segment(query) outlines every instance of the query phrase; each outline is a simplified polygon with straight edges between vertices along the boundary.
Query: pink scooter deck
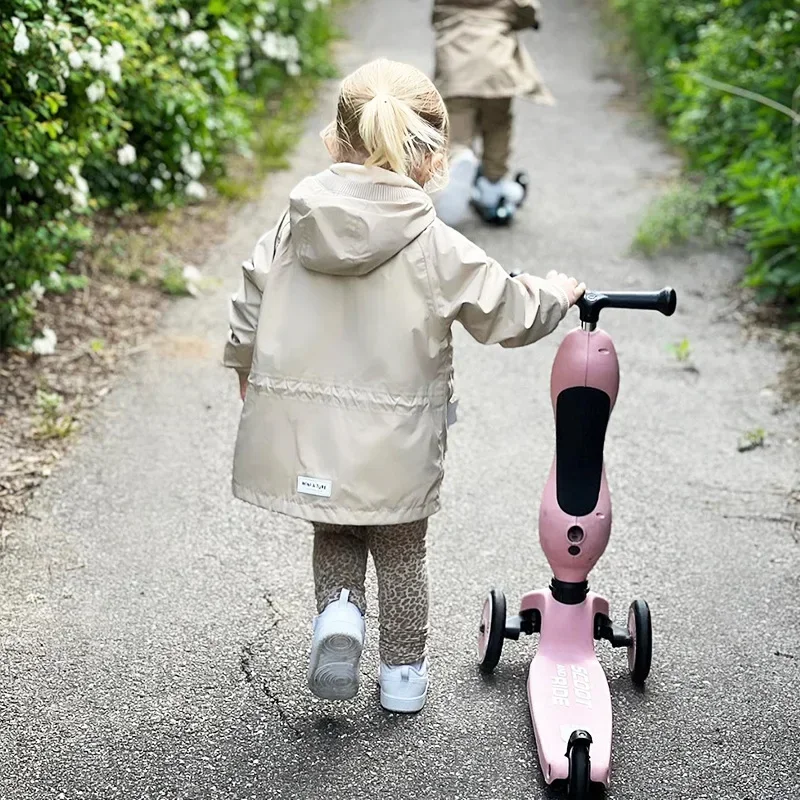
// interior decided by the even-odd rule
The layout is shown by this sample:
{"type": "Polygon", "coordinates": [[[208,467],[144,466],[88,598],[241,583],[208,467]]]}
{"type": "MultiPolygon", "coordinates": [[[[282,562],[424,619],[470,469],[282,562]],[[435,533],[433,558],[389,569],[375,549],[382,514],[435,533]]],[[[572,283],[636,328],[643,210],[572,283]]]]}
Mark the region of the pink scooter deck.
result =
{"type": "Polygon", "coordinates": [[[591,781],[608,785],[610,777],[612,714],[610,694],[605,674],[596,657],[593,632],[595,615],[609,613],[608,601],[591,591],[581,604],[569,605],[557,602],[549,590],[538,590],[525,595],[521,603],[521,611],[535,609],[541,614],[541,628],[538,649],[529,671],[528,696],[541,768],[547,783],[568,778],[569,766],[566,754],[569,737],[576,730],[585,730],[592,736],[591,755],[591,781]]]}

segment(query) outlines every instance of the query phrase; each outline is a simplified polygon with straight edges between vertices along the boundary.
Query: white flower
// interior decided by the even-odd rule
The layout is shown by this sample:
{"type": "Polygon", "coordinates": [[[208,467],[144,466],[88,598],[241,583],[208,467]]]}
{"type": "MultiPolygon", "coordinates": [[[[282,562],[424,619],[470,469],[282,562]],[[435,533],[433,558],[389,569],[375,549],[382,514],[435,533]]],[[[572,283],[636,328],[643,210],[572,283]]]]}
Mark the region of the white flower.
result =
{"type": "Polygon", "coordinates": [[[86,45],[93,51],[98,53],[102,51],[102,46],[98,39],[93,36],[89,36],[86,41],[86,45]]]}
{"type": "Polygon", "coordinates": [[[193,180],[186,185],[185,192],[187,197],[192,200],[202,201],[206,199],[207,195],[207,191],[203,185],[197,181],[193,180]]]}
{"type": "Polygon", "coordinates": [[[191,65],[189,61],[186,57],[180,57],[178,63],[182,70],[187,71],[191,70],[191,65]]]}
{"type": "Polygon", "coordinates": [[[164,187],[164,181],[157,177],[154,177],[150,179],[150,184],[153,189],[158,192],[162,191],[164,187]]]}
{"type": "Polygon", "coordinates": [[[68,60],[71,67],[76,70],[81,68],[84,62],[83,58],[80,53],[76,51],[71,51],[68,56],[68,60]]]}
{"type": "Polygon", "coordinates": [[[162,179],[167,180],[171,179],[172,175],[168,167],[164,163],[160,163],[157,169],[162,179]]]}
{"type": "Polygon", "coordinates": [[[74,45],[72,41],[69,37],[69,31],[64,31],[61,29],[61,33],[66,35],[66,37],[61,39],[59,43],[59,47],[63,53],[68,53],[74,51],[74,45]]]}
{"type": "Polygon", "coordinates": [[[202,278],[201,274],[197,267],[193,265],[186,265],[182,272],[184,279],[195,283],[199,282],[202,278]]]}
{"type": "Polygon", "coordinates": [[[225,19],[219,19],[219,29],[223,36],[233,41],[238,41],[240,37],[239,31],[225,19]]]}
{"type": "Polygon", "coordinates": [[[84,59],[86,64],[88,64],[90,68],[96,71],[100,71],[103,67],[103,58],[100,52],[92,50],[84,54],[84,59]]]}
{"type": "Polygon", "coordinates": [[[204,171],[204,167],[201,154],[195,151],[191,151],[191,152],[184,154],[181,159],[181,165],[184,171],[190,178],[195,179],[199,178],[204,171]]]}
{"type": "Polygon", "coordinates": [[[209,36],[205,31],[197,30],[188,34],[184,39],[184,43],[187,49],[192,50],[207,50],[209,46],[209,36]]]}
{"type": "Polygon", "coordinates": [[[260,14],[253,17],[253,22],[254,26],[258,29],[263,29],[266,23],[265,18],[260,14]]]}
{"type": "Polygon", "coordinates": [[[156,30],[162,30],[165,26],[165,20],[162,15],[157,13],[153,13],[152,16],[154,26],[156,30]]]}
{"type": "Polygon", "coordinates": [[[121,71],[120,62],[124,59],[125,53],[124,49],[118,41],[114,41],[106,50],[106,52],[101,61],[101,69],[106,72],[114,83],[118,83],[121,79],[121,71]]]}
{"type": "MultiPolygon", "coordinates": [[[[71,197],[73,210],[78,211],[84,210],[88,206],[89,187],[88,183],[81,174],[79,165],[75,164],[69,166],[68,170],[72,177],[75,185],[72,187],[65,187],[66,191],[61,193],[68,193],[71,197]]],[[[61,191],[57,184],[56,189],[61,191]]]]}
{"type": "Polygon", "coordinates": [[[239,57],[238,63],[241,68],[246,68],[250,66],[252,62],[251,61],[251,57],[249,52],[245,52],[244,54],[239,57]]]}
{"type": "Polygon", "coordinates": [[[96,103],[104,97],[105,93],[105,86],[102,81],[95,81],[86,88],[86,93],[87,97],[91,103],[96,103]]]}
{"type": "Polygon", "coordinates": [[[125,56],[125,50],[119,41],[115,41],[106,49],[106,58],[110,60],[110,61],[119,62],[123,60],[125,56]]]}
{"type": "Polygon", "coordinates": [[[30,286],[30,291],[34,298],[36,302],[40,301],[44,296],[45,292],[45,288],[38,279],[30,286]]]}
{"type": "Polygon", "coordinates": [[[264,35],[262,31],[258,29],[254,29],[251,33],[251,37],[254,42],[261,42],[264,35]]]}
{"type": "Polygon", "coordinates": [[[266,34],[261,44],[261,49],[264,55],[270,58],[277,58],[279,53],[279,42],[278,37],[274,32],[270,31],[266,33],[266,34]]]}
{"type": "Polygon", "coordinates": [[[74,190],[71,195],[73,211],[83,211],[88,207],[88,194],[77,190],[74,190]]]}
{"type": "Polygon", "coordinates": [[[55,333],[51,328],[45,327],[42,332],[41,336],[36,338],[32,341],[31,348],[34,353],[38,355],[50,355],[54,353],[56,349],[57,337],[55,333]]]}
{"type": "Polygon", "coordinates": [[[39,75],[35,72],[29,71],[26,76],[28,86],[31,90],[35,90],[37,87],[39,79],[39,75]]]}
{"type": "Polygon", "coordinates": [[[128,166],[132,164],[136,161],[137,154],[134,146],[130,144],[127,144],[117,150],[117,155],[118,163],[122,166],[128,166]]]}
{"type": "Polygon", "coordinates": [[[30,47],[30,40],[27,34],[26,26],[22,21],[15,17],[12,17],[12,23],[15,27],[16,31],[13,46],[14,53],[23,54],[27,53],[30,47]]]}
{"type": "Polygon", "coordinates": [[[188,27],[191,21],[190,14],[184,8],[179,8],[175,14],[173,19],[177,27],[184,29],[188,27]]]}
{"type": "Polygon", "coordinates": [[[253,79],[254,73],[253,69],[249,68],[246,68],[242,71],[241,76],[244,81],[249,81],[253,79]]]}
{"type": "Polygon", "coordinates": [[[18,157],[17,156],[14,160],[16,166],[15,169],[16,174],[24,180],[30,180],[37,176],[39,172],[39,167],[37,163],[32,160],[18,157]]]}
{"type": "Polygon", "coordinates": [[[187,292],[192,296],[198,296],[198,286],[202,281],[202,275],[198,269],[192,265],[186,265],[182,272],[182,276],[186,285],[187,292]]]}
{"type": "Polygon", "coordinates": [[[95,12],[92,10],[88,10],[84,12],[84,20],[86,25],[91,28],[96,26],[98,21],[95,12]]]}
{"type": "Polygon", "coordinates": [[[317,0],[305,0],[304,5],[304,10],[309,13],[315,11],[318,5],[317,0]]]}
{"type": "Polygon", "coordinates": [[[48,276],[48,284],[50,288],[54,290],[58,290],[62,288],[63,282],[61,274],[55,271],[51,271],[48,276]]]}
{"type": "Polygon", "coordinates": [[[295,61],[291,61],[286,66],[286,70],[288,75],[295,77],[300,75],[302,71],[300,65],[295,61]]]}
{"type": "Polygon", "coordinates": [[[105,67],[106,71],[110,78],[113,83],[119,83],[121,80],[121,66],[116,62],[109,64],[105,67]]]}

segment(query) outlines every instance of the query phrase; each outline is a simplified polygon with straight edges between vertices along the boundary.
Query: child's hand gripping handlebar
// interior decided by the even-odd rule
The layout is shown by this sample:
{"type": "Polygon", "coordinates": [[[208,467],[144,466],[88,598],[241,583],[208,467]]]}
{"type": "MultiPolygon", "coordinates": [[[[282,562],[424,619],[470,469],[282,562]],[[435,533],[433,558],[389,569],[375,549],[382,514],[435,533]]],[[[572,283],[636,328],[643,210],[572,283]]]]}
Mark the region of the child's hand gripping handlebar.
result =
{"type": "Polygon", "coordinates": [[[576,304],[580,311],[580,318],[583,323],[594,324],[598,322],[600,311],[605,308],[652,310],[658,311],[666,316],[671,316],[676,310],[677,300],[676,291],[668,286],[659,291],[651,292],[618,292],[586,291],[576,304]]]}

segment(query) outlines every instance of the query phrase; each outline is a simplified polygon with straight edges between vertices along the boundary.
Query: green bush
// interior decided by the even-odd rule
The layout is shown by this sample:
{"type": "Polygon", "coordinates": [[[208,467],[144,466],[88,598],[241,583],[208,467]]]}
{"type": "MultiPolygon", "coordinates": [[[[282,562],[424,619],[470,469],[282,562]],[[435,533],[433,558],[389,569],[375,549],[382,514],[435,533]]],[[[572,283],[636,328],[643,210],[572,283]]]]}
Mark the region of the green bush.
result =
{"type": "Polygon", "coordinates": [[[709,191],[732,212],[732,225],[747,234],[752,261],[746,281],[766,300],[800,305],[800,126],[791,114],[800,112],[800,14],[788,0],[711,0],[702,3],[683,0],[612,0],[630,28],[632,43],[646,66],[652,85],[655,110],[666,120],[673,139],[686,151],[690,167],[705,174],[709,191]]]}
{"type": "Polygon", "coordinates": [[[207,192],[200,180],[217,178],[223,172],[223,157],[230,151],[248,152],[255,124],[267,98],[286,87],[296,75],[328,75],[327,47],[332,34],[327,0],[140,0],[126,4],[123,0],[0,0],[0,205],[0,347],[29,341],[35,304],[43,292],[63,283],[62,275],[75,250],[91,235],[85,221],[93,211],[168,207],[175,203],[203,200],[207,192]]]}

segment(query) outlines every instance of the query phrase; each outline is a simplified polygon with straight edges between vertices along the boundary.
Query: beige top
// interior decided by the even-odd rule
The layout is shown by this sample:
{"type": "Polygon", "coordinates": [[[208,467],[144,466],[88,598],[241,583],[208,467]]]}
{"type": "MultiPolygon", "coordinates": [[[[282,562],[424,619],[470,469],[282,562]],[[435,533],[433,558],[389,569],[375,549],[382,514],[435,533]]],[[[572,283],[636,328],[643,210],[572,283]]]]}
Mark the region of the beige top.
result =
{"type": "Polygon", "coordinates": [[[517,31],[538,25],[538,0],[434,0],[433,23],[436,40],[436,64],[435,83],[444,98],[459,97],[498,98],[526,95],[543,104],[553,104],[553,98],[543,81],[530,55],[519,41],[517,31]]]}
{"type": "Polygon", "coordinates": [[[230,305],[230,332],[223,362],[250,375],[235,450],[233,484],[235,496],[259,506],[308,520],[344,524],[392,524],[425,518],[438,510],[446,445],[448,404],[452,397],[452,324],[458,320],[477,341],[512,347],[527,345],[553,331],[567,312],[568,298],[554,283],[525,274],[512,278],[478,247],[437,219],[430,197],[412,180],[378,168],[341,164],[303,181],[292,191],[289,209],[277,226],[262,237],[243,269],[242,282],[230,305]]]}

